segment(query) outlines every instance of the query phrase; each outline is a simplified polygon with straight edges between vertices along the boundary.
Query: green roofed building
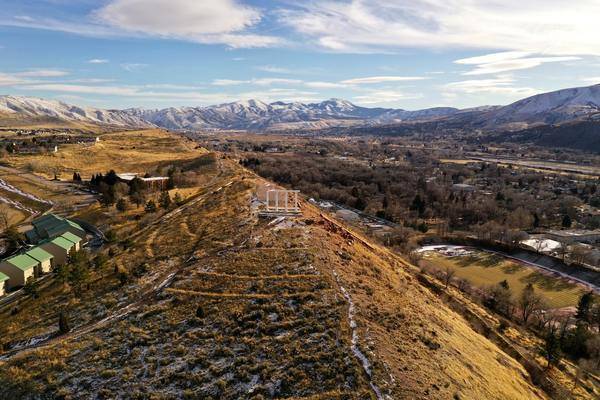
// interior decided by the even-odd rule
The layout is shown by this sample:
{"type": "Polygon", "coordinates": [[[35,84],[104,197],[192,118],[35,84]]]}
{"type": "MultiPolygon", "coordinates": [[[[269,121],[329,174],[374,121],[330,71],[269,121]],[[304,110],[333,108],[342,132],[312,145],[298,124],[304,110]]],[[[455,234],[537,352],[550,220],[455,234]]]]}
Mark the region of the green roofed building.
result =
{"type": "Polygon", "coordinates": [[[55,267],[59,265],[63,265],[67,263],[69,253],[72,249],[75,250],[76,244],[62,236],[60,236],[49,240],[45,241],[39,244],[38,248],[39,247],[53,256],[52,261],[52,266],[55,267]]]}
{"type": "Polygon", "coordinates": [[[60,236],[66,239],[75,244],[75,250],[78,251],[79,251],[81,242],[82,242],[82,238],[70,232],[66,232],[60,236]]]}
{"type": "Polygon", "coordinates": [[[0,296],[3,296],[5,293],[7,281],[9,280],[9,277],[5,274],[1,272],[0,273],[0,296]]]}
{"type": "Polygon", "coordinates": [[[40,275],[51,271],[53,255],[49,253],[43,249],[39,247],[35,247],[24,253],[27,255],[35,259],[39,262],[39,267],[37,272],[36,270],[36,275],[40,275]]]}
{"type": "Polygon", "coordinates": [[[35,272],[36,268],[39,268],[39,262],[35,259],[25,254],[20,254],[4,260],[0,263],[0,272],[8,276],[8,286],[11,288],[25,285],[25,284],[30,277],[35,277],[35,272]]]}
{"type": "Polygon", "coordinates": [[[83,239],[86,237],[84,229],[78,224],[68,219],[49,213],[36,218],[32,222],[33,228],[25,233],[26,238],[30,243],[34,244],[63,235],[64,233],[69,232],[83,239]]]}

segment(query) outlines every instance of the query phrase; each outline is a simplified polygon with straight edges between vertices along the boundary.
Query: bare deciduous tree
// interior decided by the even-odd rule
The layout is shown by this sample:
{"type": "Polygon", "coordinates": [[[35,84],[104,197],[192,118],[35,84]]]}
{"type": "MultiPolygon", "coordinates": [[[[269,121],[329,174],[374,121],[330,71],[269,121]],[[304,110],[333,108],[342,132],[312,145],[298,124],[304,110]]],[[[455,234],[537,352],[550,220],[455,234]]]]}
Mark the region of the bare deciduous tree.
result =
{"type": "Polygon", "coordinates": [[[535,291],[532,284],[530,282],[524,289],[519,299],[519,305],[524,326],[525,324],[526,326],[531,315],[543,308],[543,301],[541,297],[535,291]]]}

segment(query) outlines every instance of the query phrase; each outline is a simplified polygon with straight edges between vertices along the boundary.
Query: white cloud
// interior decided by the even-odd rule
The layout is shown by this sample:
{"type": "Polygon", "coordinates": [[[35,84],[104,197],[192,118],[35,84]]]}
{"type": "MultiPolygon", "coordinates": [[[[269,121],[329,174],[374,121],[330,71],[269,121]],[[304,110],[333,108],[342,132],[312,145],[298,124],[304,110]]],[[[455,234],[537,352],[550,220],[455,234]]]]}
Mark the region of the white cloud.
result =
{"type": "Polygon", "coordinates": [[[367,77],[350,79],[341,81],[340,83],[345,84],[355,85],[364,84],[374,84],[392,82],[411,81],[427,79],[423,77],[399,76],[374,76],[372,77],[367,77]]]}
{"type": "Polygon", "coordinates": [[[65,76],[69,74],[67,71],[50,69],[33,69],[35,70],[30,70],[14,74],[21,77],[37,77],[41,78],[52,77],[60,77],[65,76]]]}
{"type": "Polygon", "coordinates": [[[221,0],[217,2],[209,0],[107,0],[103,6],[95,10],[89,16],[72,16],[61,19],[51,17],[39,16],[34,18],[25,16],[0,19],[0,25],[58,31],[93,37],[154,37],[187,41],[206,44],[223,44],[231,48],[271,47],[284,44],[285,40],[279,37],[249,32],[250,28],[254,31],[263,16],[257,8],[244,5],[236,0],[221,0]]]}
{"type": "Polygon", "coordinates": [[[504,95],[514,97],[525,97],[540,93],[540,91],[533,88],[527,87],[515,86],[516,82],[514,78],[508,75],[485,79],[479,79],[459,81],[446,84],[443,88],[445,92],[445,95],[461,93],[464,94],[493,94],[504,95]]]}
{"type": "Polygon", "coordinates": [[[343,88],[347,88],[349,85],[341,83],[334,82],[312,81],[310,82],[305,82],[304,85],[311,88],[322,89],[332,89],[343,88]]]}
{"type": "Polygon", "coordinates": [[[35,19],[29,16],[25,15],[18,15],[14,17],[17,20],[27,22],[31,22],[35,21],[35,19]]]}
{"type": "Polygon", "coordinates": [[[0,72],[0,86],[15,86],[40,82],[45,82],[39,79],[67,76],[69,72],[61,70],[49,69],[31,69],[33,70],[22,71],[11,73],[6,73],[0,72]],[[33,78],[39,78],[37,79],[31,79],[33,78]]]}
{"type": "Polygon", "coordinates": [[[456,60],[454,63],[466,65],[476,65],[473,70],[463,73],[463,75],[473,75],[494,74],[504,72],[533,68],[541,65],[545,63],[573,61],[581,59],[578,57],[569,56],[557,57],[533,57],[530,53],[524,52],[511,51],[507,52],[494,53],[486,55],[456,60]]]}
{"type": "Polygon", "coordinates": [[[21,87],[24,89],[31,90],[74,93],[93,94],[105,95],[124,96],[133,96],[139,94],[139,90],[133,87],[121,86],[103,86],[81,85],[54,83],[41,83],[21,87]]]}
{"type": "Polygon", "coordinates": [[[211,84],[215,86],[231,86],[244,84],[250,82],[246,80],[242,80],[222,79],[214,79],[211,84]]]}
{"type": "MultiPolygon", "coordinates": [[[[189,103],[197,103],[208,105],[239,100],[258,99],[269,102],[278,100],[287,101],[311,101],[318,97],[317,93],[289,88],[273,88],[261,91],[251,91],[232,93],[205,93],[194,91],[170,91],[150,90],[145,86],[114,86],[81,85],[58,83],[37,83],[18,86],[23,90],[42,91],[57,93],[64,93],[68,96],[74,96],[81,94],[107,95],[132,99],[136,102],[143,101],[171,105],[178,103],[189,105],[189,103]]],[[[0,75],[0,85],[2,85],[2,75],[0,75]]]]}
{"type": "Polygon", "coordinates": [[[583,81],[590,84],[600,84],[600,76],[596,76],[598,77],[593,77],[583,78],[582,81],[583,81]]]}
{"type": "Polygon", "coordinates": [[[87,61],[88,63],[93,64],[105,64],[109,62],[109,60],[105,59],[101,59],[95,58],[87,61]]]}
{"type": "Polygon", "coordinates": [[[395,103],[401,101],[417,99],[424,97],[420,94],[416,93],[406,93],[394,90],[381,90],[379,91],[372,91],[362,95],[354,96],[353,99],[356,103],[367,105],[390,103],[395,103]]]}
{"type": "Polygon", "coordinates": [[[168,84],[148,84],[144,85],[145,88],[156,89],[180,90],[194,90],[203,89],[203,87],[199,86],[188,85],[168,84]]]}
{"type": "Polygon", "coordinates": [[[271,36],[246,33],[247,29],[257,24],[261,19],[261,14],[258,9],[242,4],[235,0],[221,0],[217,2],[209,0],[113,0],[93,14],[99,23],[114,27],[123,31],[160,37],[186,40],[203,43],[223,43],[231,47],[263,47],[275,45],[280,42],[279,38],[271,36]]]}
{"type": "Polygon", "coordinates": [[[600,3],[596,0],[579,0],[576,5],[568,6],[561,0],[506,0],[502,1],[448,0],[349,0],[330,0],[321,2],[313,1],[278,12],[280,21],[306,37],[319,47],[337,52],[384,52],[406,47],[436,49],[466,48],[471,49],[508,50],[557,55],[600,55],[600,25],[597,21],[600,14],[600,3]]]}
{"type": "Polygon", "coordinates": [[[298,84],[302,82],[301,80],[294,79],[272,78],[256,78],[251,81],[253,84],[266,86],[274,84],[287,84],[285,85],[291,84],[298,84]]]}
{"type": "Polygon", "coordinates": [[[1,73],[0,71],[0,86],[12,86],[21,84],[26,83],[29,81],[13,74],[9,74],[1,73]]]}
{"type": "Polygon", "coordinates": [[[272,73],[279,73],[283,74],[292,73],[289,69],[271,65],[265,65],[261,66],[257,66],[256,69],[262,71],[272,73]]]}
{"type": "Polygon", "coordinates": [[[263,86],[267,86],[275,84],[283,84],[288,85],[299,84],[303,81],[295,79],[275,78],[254,78],[249,80],[217,79],[213,80],[211,84],[215,86],[232,86],[246,84],[250,84],[263,86]]]}
{"type": "Polygon", "coordinates": [[[139,63],[123,63],[119,65],[122,66],[120,67],[129,72],[133,72],[147,67],[148,65],[149,64],[139,63]]]}

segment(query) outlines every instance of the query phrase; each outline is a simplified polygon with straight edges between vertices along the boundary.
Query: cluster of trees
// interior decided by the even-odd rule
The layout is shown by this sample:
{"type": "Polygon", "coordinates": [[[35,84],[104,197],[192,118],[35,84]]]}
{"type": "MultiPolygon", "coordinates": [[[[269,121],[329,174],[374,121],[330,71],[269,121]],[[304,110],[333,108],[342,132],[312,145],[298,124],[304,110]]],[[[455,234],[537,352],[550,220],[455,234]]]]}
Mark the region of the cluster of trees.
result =
{"type": "Polygon", "coordinates": [[[522,325],[535,333],[544,340],[540,353],[545,357],[548,367],[556,365],[564,356],[578,362],[583,371],[600,372],[600,298],[591,292],[584,293],[579,300],[576,314],[572,316],[549,310],[542,297],[530,282],[519,295],[515,295],[508,282],[504,280],[483,290],[474,289],[467,280],[455,278],[454,270],[449,268],[444,270],[423,271],[432,273],[447,287],[452,285],[474,297],[480,299],[484,306],[503,317],[498,329],[502,330],[508,327],[506,320],[513,321],[522,325]]]}
{"type": "Polygon", "coordinates": [[[562,356],[566,356],[578,361],[581,368],[588,371],[600,372],[600,300],[591,291],[581,296],[578,304],[577,311],[574,317],[561,317],[551,316],[541,319],[541,333],[545,339],[545,343],[543,351],[549,366],[557,364],[562,356]]]}
{"type": "MultiPolygon", "coordinates": [[[[596,192],[595,184],[589,183],[576,187],[568,194],[556,193],[553,188],[571,185],[569,179],[557,178],[551,185],[541,173],[518,171],[497,165],[483,164],[479,167],[447,164],[441,166],[438,160],[416,151],[407,151],[404,155],[405,165],[393,165],[355,162],[309,153],[281,156],[273,155],[257,155],[241,160],[241,164],[256,171],[260,175],[286,186],[298,189],[310,197],[334,201],[407,226],[418,226],[424,220],[436,219],[446,221],[450,230],[471,230],[490,222],[497,224],[503,231],[528,230],[542,227],[571,226],[577,217],[576,206],[596,192]],[[472,192],[453,191],[452,184],[477,181],[477,187],[486,189],[472,192]]],[[[371,155],[376,150],[368,150],[371,155]]]]}
{"type": "Polygon", "coordinates": [[[76,296],[80,296],[83,292],[90,278],[90,269],[94,264],[90,258],[89,253],[85,250],[81,250],[77,251],[72,251],[69,256],[69,263],[57,266],[54,271],[59,281],[63,283],[68,283],[73,290],[76,296]]]}
{"type": "Polygon", "coordinates": [[[563,315],[549,311],[542,298],[535,290],[532,284],[528,284],[516,299],[506,280],[498,284],[484,291],[483,300],[484,305],[510,320],[517,321],[535,332],[545,340],[542,353],[545,357],[549,366],[557,364],[561,357],[566,356],[579,361],[587,369],[593,368],[597,370],[600,366],[600,300],[591,291],[582,295],[578,303],[577,312],[574,317],[563,315]]]}
{"type": "Polygon", "coordinates": [[[92,175],[89,185],[100,193],[102,197],[102,203],[107,206],[116,205],[119,210],[124,211],[129,208],[129,201],[135,204],[138,208],[145,204],[150,193],[143,180],[137,177],[134,178],[128,183],[121,182],[114,170],[111,170],[104,175],[100,173],[92,175]]]}

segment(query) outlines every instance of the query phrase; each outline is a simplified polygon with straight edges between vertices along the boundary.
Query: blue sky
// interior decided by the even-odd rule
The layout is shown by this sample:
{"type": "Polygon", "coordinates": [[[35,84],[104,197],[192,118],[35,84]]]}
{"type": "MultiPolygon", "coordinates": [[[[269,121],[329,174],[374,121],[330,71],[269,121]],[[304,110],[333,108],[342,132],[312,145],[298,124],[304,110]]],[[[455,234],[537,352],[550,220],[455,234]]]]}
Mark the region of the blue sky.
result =
{"type": "Polygon", "coordinates": [[[563,0],[369,0],[290,1],[286,0],[103,0],[0,0],[0,94],[26,95],[57,99],[72,103],[110,108],[207,105],[245,99],[315,102],[332,97],[343,98],[360,105],[414,109],[437,106],[469,107],[487,104],[505,104],[533,94],[563,88],[600,83],[600,29],[600,1],[579,0],[577,7],[565,7],[563,0]]]}

